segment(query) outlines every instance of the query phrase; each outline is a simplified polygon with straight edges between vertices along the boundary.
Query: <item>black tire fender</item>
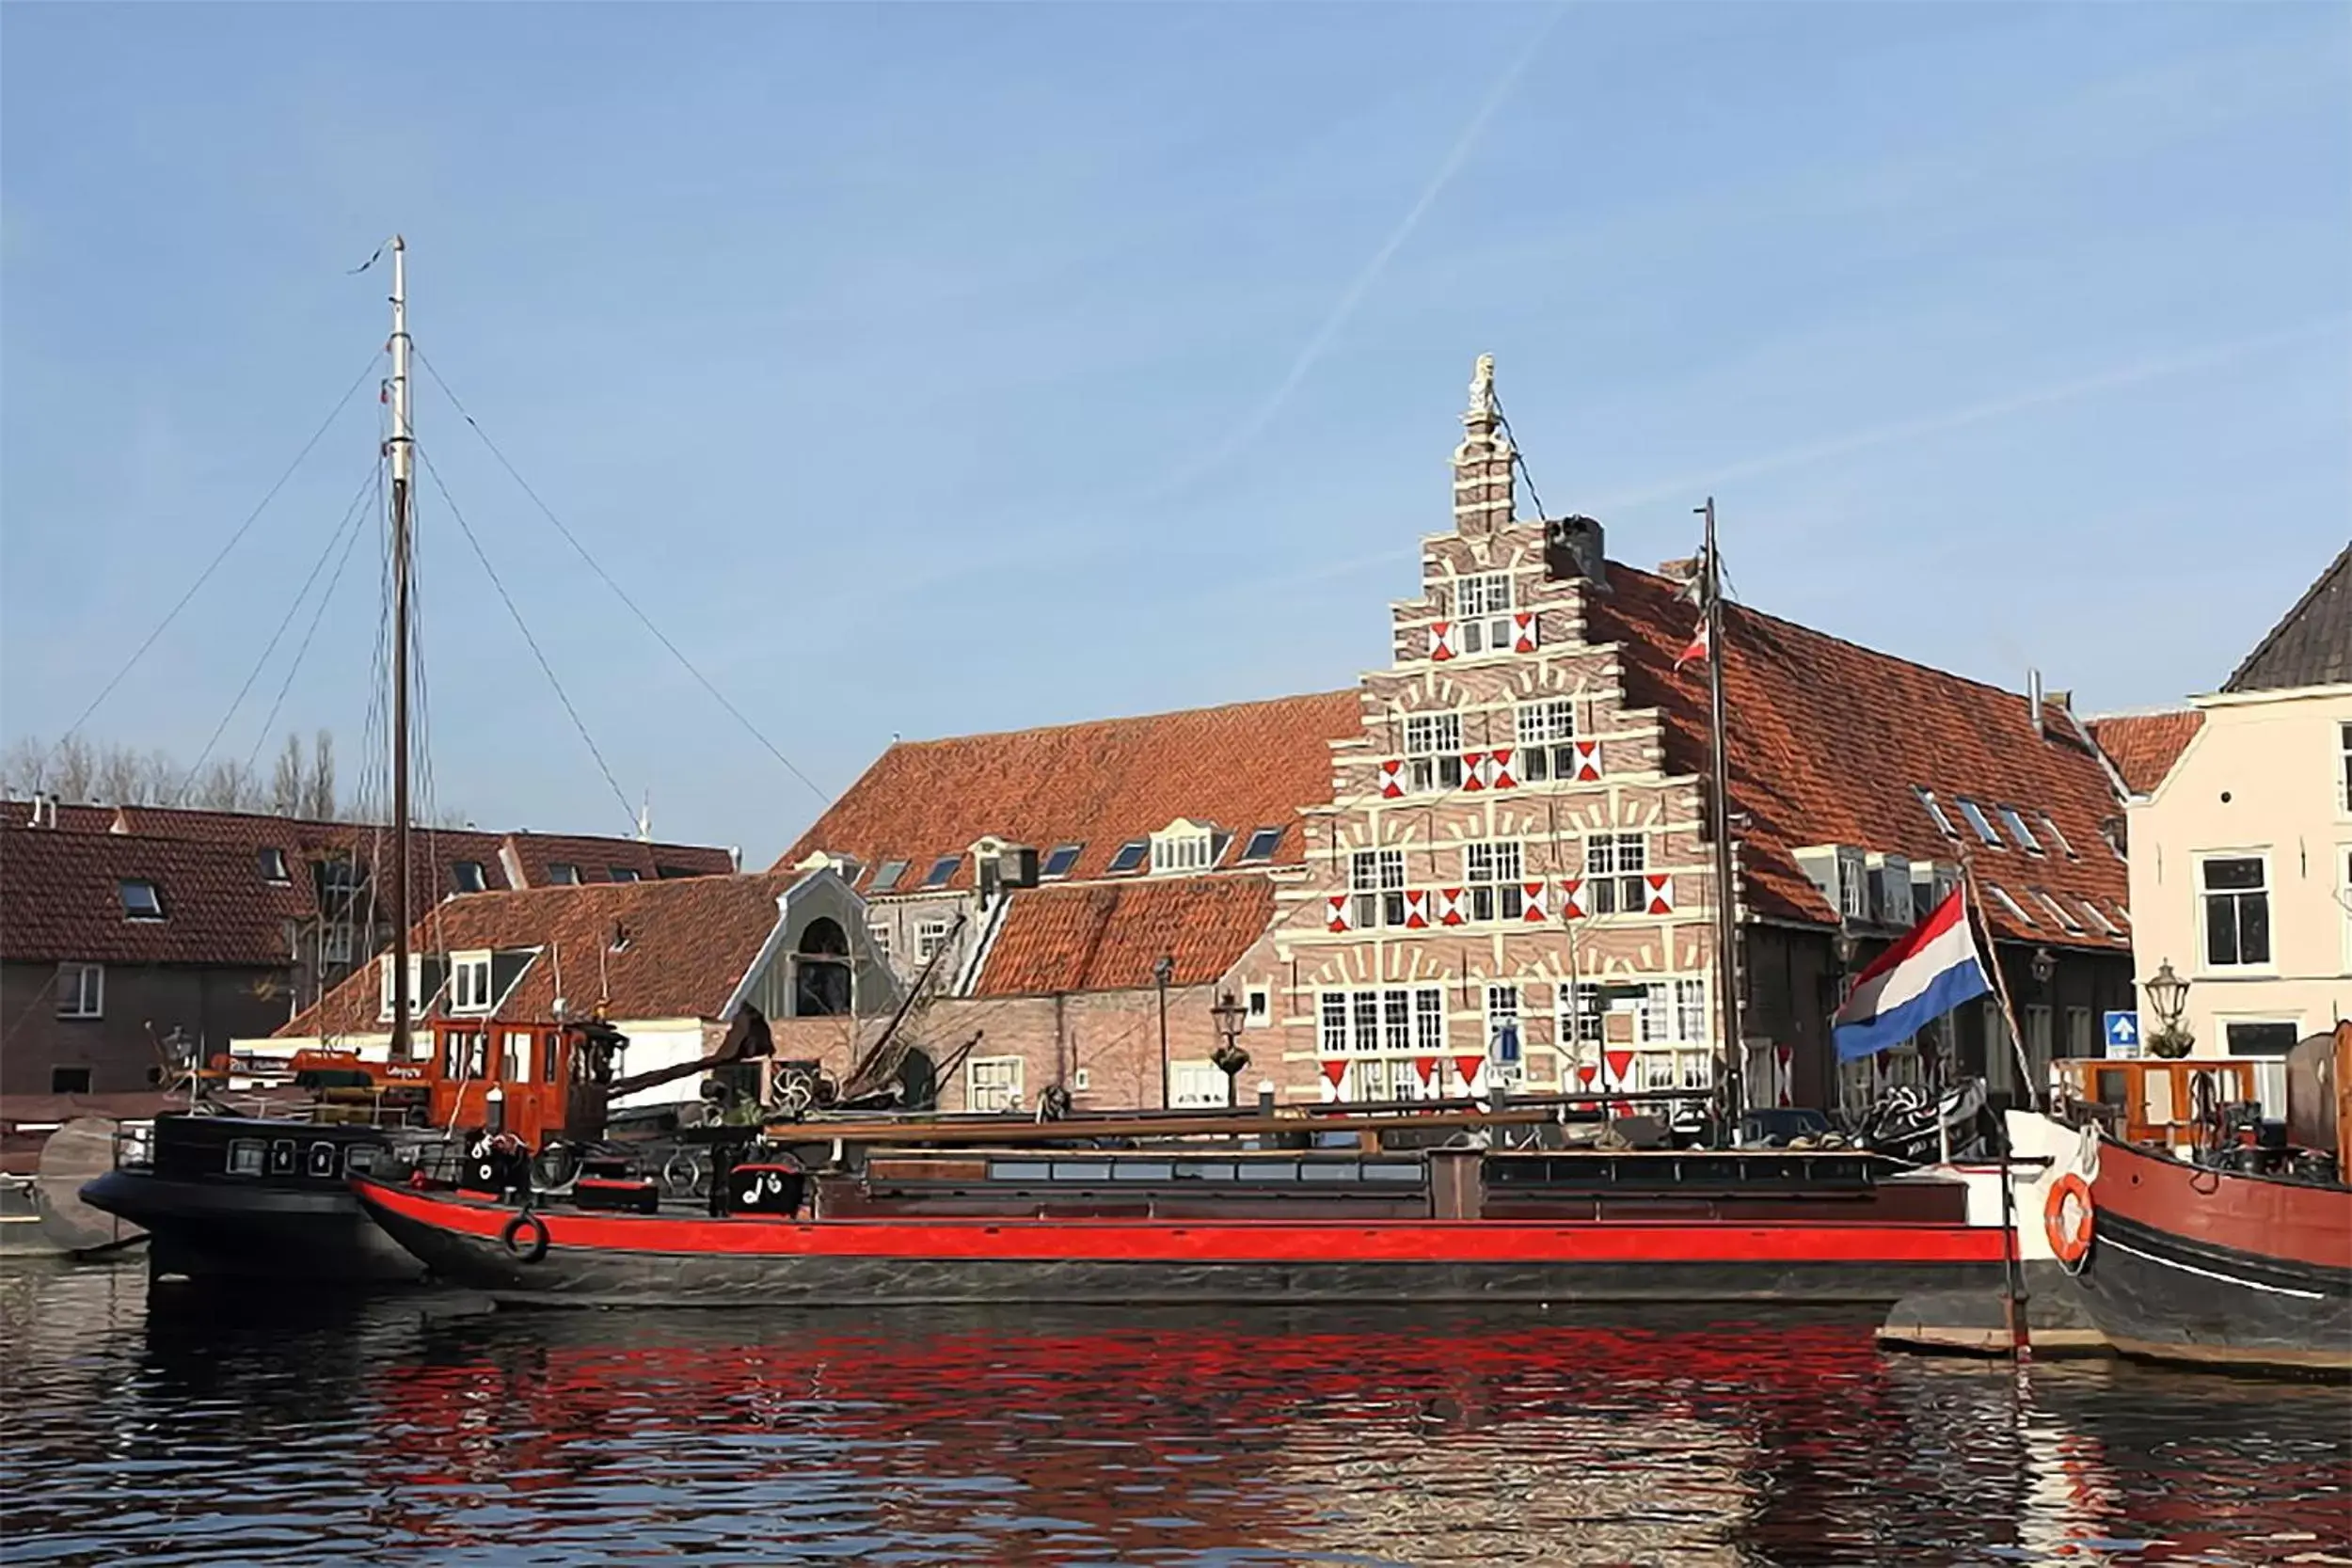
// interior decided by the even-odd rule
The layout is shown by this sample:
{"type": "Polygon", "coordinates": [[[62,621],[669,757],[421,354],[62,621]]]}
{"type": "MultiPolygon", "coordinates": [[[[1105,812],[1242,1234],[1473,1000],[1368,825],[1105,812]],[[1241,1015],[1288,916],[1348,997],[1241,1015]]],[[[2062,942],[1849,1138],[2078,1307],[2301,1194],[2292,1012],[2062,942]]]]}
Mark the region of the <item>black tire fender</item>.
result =
{"type": "Polygon", "coordinates": [[[501,1233],[501,1243],[509,1254],[526,1264],[535,1264],[544,1259],[548,1249],[549,1233],[544,1222],[534,1212],[525,1210],[510,1219],[501,1233]],[[532,1233],[528,1243],[521,1240],[526,1227],[532,1233]]]}

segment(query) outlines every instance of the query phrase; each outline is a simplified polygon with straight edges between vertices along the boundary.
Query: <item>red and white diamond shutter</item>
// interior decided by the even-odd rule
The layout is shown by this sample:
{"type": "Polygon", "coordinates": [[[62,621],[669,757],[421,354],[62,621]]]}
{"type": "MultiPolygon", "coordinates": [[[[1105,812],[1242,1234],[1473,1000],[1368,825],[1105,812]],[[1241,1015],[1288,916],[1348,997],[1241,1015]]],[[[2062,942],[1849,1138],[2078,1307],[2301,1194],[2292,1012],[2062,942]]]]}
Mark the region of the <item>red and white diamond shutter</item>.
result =
{"type": "Polygon", "coordinates": [[[1516,787],[1518,784],[1516,768],[1516,750],[1512,748],[1500,748],[1488,753],[1489,786],[1497,790],[1516,787]]]}
{"type": "Polygon", "coordinates": [[[1487,765],[1488,753],[1483,751],[1469,751],[1462,753],[1463,772],[1462,789],[1467,792],[1484,790],[1487,785],[1487,765]]]}
{"type": "Polygon", "coordinates": [[[1578,783],[1598,782],[1604,777],[1599,741],[1587,739],[1573,741],[1574,768],[1573,779],[1578,783]]]}
{"type": "Polygon", "coordinates": [[[1549,920],[1549,903],[1547,884],[1541,881],[1531,881],[1521,884],[1523,898],[1522,921],[1530,925],[1541,925],[1549,920]]]}
{"type": "Polygon", "coordinates": [[[1405,795],[1404,775],[1404,762],[1400,759],[1383,759],[1379,765],[1379,781],[1381,796],[1386,799],[1399,799],[1405,795]]]}
{"type": "Polygon", "coordinates": [[[1438,661],[1449,660],[1457,656],[1455,624],[1446,621],[1438,621],[1431,623],[1429,658],[1438,661]]]}
{"type": "Polygon", "coordinates": [[[1326,1059],[1321,1063],[1322,1097],[1325,1102],[1335,1102],[1343,1099],[1343,1085],[1351,1064],[1343,1059],[1326,1059]]]}
{"type": "Polygon", "coordinates": [[[1327,924],[1329,931],[1337,933],[1345,932],[1353,928],[1349,895],[1343,894],[1327,895],[1327,924]]]}
{"type": "Polygon", "coordinates": [[[1791,1045],[1783,1043],[1774,1045],[1773,1081],[1777,1106],[1789,1108],[1793,1103],[1792,1091],[1793,1078],[1792,1068],[1793,1049],[1791,1045]]]}
{"type": "Polygon", "coordinates": [[[1674,912],[1675,905],[1673,876],[1665,873],[1650,873],[1645,875],[1646,898],[1645,912],[1652,915],[1661,915],[1674,912]]]}
{"type": "Polygon", "coordinates": [[[1562,880],[1559,885],[1562,916],[1566,919],[1585,919],[1589,913],[1584,879],[1572,878],[1562,880]]]}
{"type": "Polygon", "coordinates": [[[1438,925],[1454,927],[1463,924],[1465,918],[1460,908],[1463,892],[1462,888],[1441,888],[1433,891],[1433,917],[1438,925]]]}
{"type": "Polygon", "coordinates": [[[1409,929],[1424,929],[1430,925],[1429,911],[1430,895],[1426,890],[1405,892],[1405,927],[1409,929]]]}
{"type": "Polygon", "coordinates": [[[1537,652],[1539,642],[1538,619],[1533,610],[1516,612],[1513,618],[1514,631],[1513,652],[1522,654],[1537,652]]]}

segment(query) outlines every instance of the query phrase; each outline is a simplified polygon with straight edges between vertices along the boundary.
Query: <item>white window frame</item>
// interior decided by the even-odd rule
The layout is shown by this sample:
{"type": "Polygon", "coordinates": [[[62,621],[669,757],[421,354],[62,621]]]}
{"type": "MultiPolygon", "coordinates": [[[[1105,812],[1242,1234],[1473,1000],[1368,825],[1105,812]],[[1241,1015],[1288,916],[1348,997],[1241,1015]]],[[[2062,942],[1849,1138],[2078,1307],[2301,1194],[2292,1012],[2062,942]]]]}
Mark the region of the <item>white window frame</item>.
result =
{"type": "Polygon", "coordinates": [[[882,959],[886,962],[892,959],[893,927],[886,919],[867,922],[867,933],[869,941],[882,959]]]}
{"type": "Polygon", "coordinates": [[[1244,996],[1245,1014],[1244,1024],[1245,1028],[1260,1029],[1269,1027],[1274,1023],[1271,987],[1263,985],[1252,985],[1245,988],[1244,996]]]}
{"type": "Polygon", "coordinates": [[[2341,915],[2341,958],[2344,974],[2352,974],[2352,844],[2338,844],[2334,849],[2339,879],[2335,894],[2341,915]]]}
{"type": "Polygon", "coordinates": [[[997,1112],[1019,1109],[1025,1099],[1025,1058],[1013,1055],[970,1058],[965,1065],[966,1109],[977,1112],[997,1112]]]}
{"type": "Polygon", "coordinates": [[[483,951],[451,954],[449,981],[452,1014],[485,1015],[491,1008],[492,960],[490,952],[483,951]]]}
{"type": "MultiPolygon", "coordinates": [[[[2205,851],[2195,856],[2195,879],[2199,967],[2204,972],[2241,974],[2263,974],[2276,972],[2278,958],[2277,903],[2269,874],[2271,869],[2269,850],[2205,851]],[[2234,904],[2249,896],[2260,896],[2264,907],[2266,953],[2259,961],[2217,962],[2212,956],[2210,913],[2214,897],[2229,897],[2234,904]],[[2226,862],[2253,862],[2261,867],[2261,882],[2257,888],[2210,891],[2206,882],[2210,865],[2226,862]]],[[[2243,923],[2240,919],[2238,951],[2244,952],[2243,923]]]]}
{"type": "Polygon", "coordinates": [[[2056,896],[2044,889],[2034,887],[2028,889],[2038,902],[2049,911],[2063,931],[2073,934],[2082,934],[2084,928],[2079,919],[2070,912],[2056,896]]]}
{"type": "Polygon", "coordinates": [[[1318,1049],[1325,1055],[1411,1057],[1444,1054],[1445,1001],[1442,986],[1382,986],[1322,990],[1317,996],[1318,1049]]]}
{"type": "Polygon", "coordinates": [[[61,1020],[91,1021],[103,1019],[104,967],[99,964],[66,962],[57,965],[56,983],[57,1007],[56,1016],[61,1020]],[[71,975],[72,992],[67,991],[71,975]]]}
{"type": "Polygon", "coordinates": [[[2026,821],[2023,813],[2013,805],[2002,804],[1995,806],[1994,813],[2002,826],[2006,828],[2016,846],[2031,854],[2044,854],[2044,850],[2026,821]]]}
{"type": "Polygon", "coordinates": [[[486,865],[482,862],[471,860],[459,860],[452,862],[453,884],[458,893],[476,893],[488,891],[486,865]],[[466,873],[469,866],[471,870],[470,882],[466,873]]]}
{"type": "Polygon", "coordinates": [[[945,944],[951,922],[945,917],[919,919],[915,925],[914,958],[918,965],[929,965],[945,944]]]}
{"type": "Polygon", "coordinates": [[[1520,987],[1515,983],[1492,983],[1485,987],[1485,1053],[1491,1068],[1499,1069],[1505,1082],[1518,1083],[1524,1077],[1527,1049],[1520,987]]]}
{"type": "Polygon", "coordinates": [[[335,964],[346,964],[352,961],[355,932],[348,921],[327,921],[322,925],[320,939],[321,962],[335,964]]]}
{"type": "Polygon", "coordinates": [[[125,920],[143,923],[157,923],[167,919],[167,911],[162,898],[160,886],[152,878],[122,878],[118,879],[118,896],[125,920]],[[135,888],[144,889],[152,912],[144,910],[135,911],[132,907],[129,891],[135,888]]]}
{"type": "Polygon", "coordinates": [[[1578,1061],[1588,1060],[1581,1049],[1588,1045],[1596,1049],[1589,1061],[1598,1062],[1597,1051],[1606,1043],[1605,1021],[1609,1013],[1600,997],[1601,981],[1580,981],[1572,987],[1564,984],[1557,989],[1555,996],[1557,1039],[1564,1053],[1578,1061]]]}
{"type": "Polygon", "coordinates": [[[1269,863],[1279,850],[1286,829],[1281,826],[1263,826],[1252,829],[1244,842],[1244,847],[1235,864],[1269,863]],[[1263,839],[1264,846],[1262,851],[1258,847],[1263,839]]]}
{"type": "Polygon", "coordinates": [[[1197,873],[1209,869],[1212,863],[1212,830],[1206,826],[1186,825],[1163,830],[1151,835],[1151,874],[1156,876],[1197,873]]]}
{"type": "Polygon", "coordinates": [[[2004,847],[2004,841],[1980,803],[1967,796],[1956,796],[1954,800],[1966,823],[1985,847],[1997,848],[2004,847]]]}
{"type": "Polygon", "coordinates": [[[1524,847],[1521,840],[1475,841],[1463,845],[1463,888],[1470,907],[1463,917],[1475,921],[1519,922],[1524,912],[1524,847]]]}
{"type": "Polygon", "coordinates": [[[274,846],[262,846],[258,852],[258,863],[263,879],[273,885],[285,885],[291,881],[290,864],[283,849],[274,846]]]}
{"type": "Polygon", "coordinates": [[[2341,755],[2337,780],[2338,810],[2340,816],[2352,816],[2352,722],[2340,722],[2339,733],[2341,755]]]}
{"type": "Polygon", "coordinates": [[[1463,657],[1511,651],[1516,641],[1513,612],[1517,608],[1514,575],[1508,571],[1473,574],[1455,578],[1454,599],[1457,653],[1463,657]]]}
{"type": "Polygon", "coordinates": [[[1205,1059],[1174,1061],[1170,1063],[1170,1106],[1178,1108],[1222,1108],[1227,1104],[1228,1077],[1212,1062],[1205,1059]]]}
{"type": "Polygon", "coordinates": [[[1070,876],[1083,853],[1084,844],[1080,842],[1057,845],[1049,851],[1041,863],[1041,879],[1062,879],[1070,876]],[[1054,868],[1057,859],[1062,862],[1058,869],[1054,868]]]}
{"type": "Polygon", "coordinates": [[[2054,844],[2068,859],[2080,859],[2078,854],[2047,810],[2037,813],[2039,820],[2054,844]]]}
{"type": "Polygon", "coordinates": [[[1642,913],[1646,908],[1647,839],[1644,832],[1610,832],[1590,833],[1585,840],[1585,892],[1589,915],[1597,917],[1619,913],[1642,913]]]}
{"type": "Polygon", "coordinates": [[[1349,862],[1352,924],[1359,929],[1384,926],[1403,926],[1406,916],[1406,875],[1405,853],[1402,848],[1377,848],[1354,851],[1349,862]]]}
{"type": "Polygon", "coordinates": [[[2038,925],[2018,900],[1998,883],[1987,881],[1984,885],[2012,917],[2025,927],[2038,928],[2038,925]]]}
{"type": "Polygon", "coordinates": [[[1459,788],[1463,781],[1462,714],[1457,710],[1406,714],[1403,727],[1403,786],[1408,794],[1442,793],[1459,788]]]}

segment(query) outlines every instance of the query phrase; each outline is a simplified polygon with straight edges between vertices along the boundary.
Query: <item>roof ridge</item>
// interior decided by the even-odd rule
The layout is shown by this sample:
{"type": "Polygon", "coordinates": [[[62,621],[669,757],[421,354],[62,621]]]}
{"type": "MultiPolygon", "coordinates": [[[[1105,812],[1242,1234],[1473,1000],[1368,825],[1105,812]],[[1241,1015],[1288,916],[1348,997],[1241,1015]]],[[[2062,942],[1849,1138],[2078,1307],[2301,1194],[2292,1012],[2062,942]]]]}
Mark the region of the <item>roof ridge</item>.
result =
{"type": "Polygon", "coordinates": [[[2336,557],[2321,571],[2301,594],[2255,646],[2237,665],[2219,689],[2224,692],[2233,691],[2238,681],[2286,631],[2328,584],[2352,562],[2352,541],[2348,541],[2336,557]]]}
{"type": "Polygon", "coordinates": [[[1136,714],[1116,715],[991,731],[964,732],[954,735],[894,741],[889,749],[944,746],[986,739],[997,739],[1134,723],[1322,699],[1360,696],[1360,684],[1342,688],[1262,698],[1241,699],[1229,702],[1136,714]]]}

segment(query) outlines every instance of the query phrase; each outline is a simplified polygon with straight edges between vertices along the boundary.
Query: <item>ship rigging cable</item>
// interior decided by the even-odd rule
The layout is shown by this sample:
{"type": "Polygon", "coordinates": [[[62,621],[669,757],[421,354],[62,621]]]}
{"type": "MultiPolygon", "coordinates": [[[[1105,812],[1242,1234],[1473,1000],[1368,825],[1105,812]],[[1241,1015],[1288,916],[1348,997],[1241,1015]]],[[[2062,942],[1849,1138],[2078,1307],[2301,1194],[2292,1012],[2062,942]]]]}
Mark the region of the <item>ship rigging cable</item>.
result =
{"type": "Polygon", "coordinates": [[[634,830],[638,821],[628,799],[585,724],[476,537],[447,488],[428,451],[418,448],[420,458],[462,533],[547,678],[634,830]]]}
{"type": "Polygon", "coordinates": [[[51,748],[51,754],[83,726],[123,681],[239,545],[373,373],[383,356],[381,348],[371,355],[368,361],[282,473],[178,600],[51,748]]]}
{"type": "MultiPolygon", "coordinates": [[[[314,607],[312,615],[285,676],[257,731],[255,743],[245,761],[246,771],[252,772],[294,679],[301,667],[358,542],[369,531],[354,526],[346,538],[342,555],[325,591],[314,607]]],[[[380,512],[385,465],[380,455],[372,477],[380,512]]]]}
{"type": "Polygon", "coordinates": [[[454,410],[574,551],[708,694],[788,771],[822,801],[831,804],[831,797],[780,750],[750,719],[714,685],[602,566],[520,473],[456,396],[429,356],[420,348],[415,354],[454,410]]]}

